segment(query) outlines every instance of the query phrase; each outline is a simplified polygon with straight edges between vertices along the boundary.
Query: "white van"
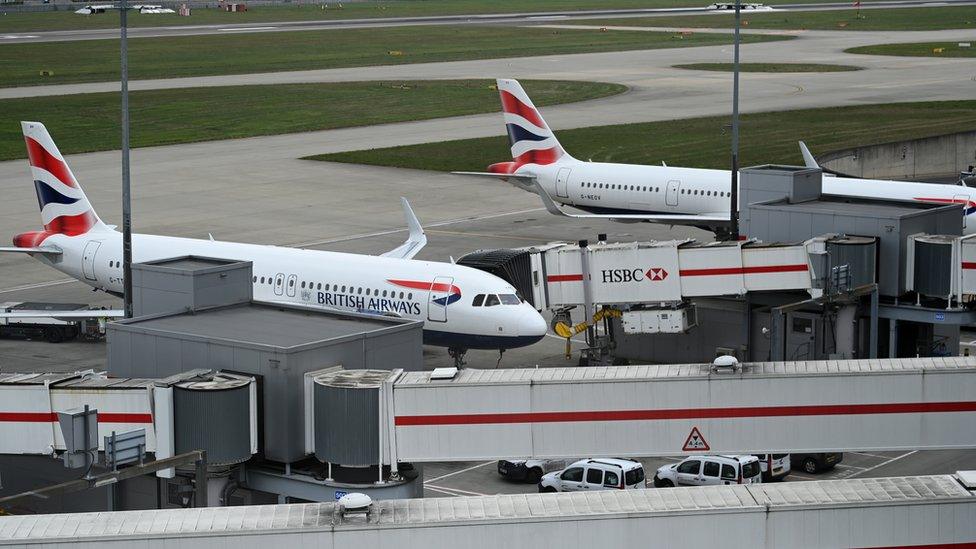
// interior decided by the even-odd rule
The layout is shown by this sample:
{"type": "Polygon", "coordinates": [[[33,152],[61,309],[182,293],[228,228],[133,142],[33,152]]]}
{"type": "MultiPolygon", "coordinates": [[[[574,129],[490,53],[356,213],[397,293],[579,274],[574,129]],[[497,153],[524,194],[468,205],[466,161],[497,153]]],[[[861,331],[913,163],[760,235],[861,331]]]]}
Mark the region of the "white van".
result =
{"type": "Polygon", "coordinates": [[[646,489],[645,473],[642,464],[634,460],[618,458],[596,458],[579,460],[563,470],[544,475],[538,484],[539,492],[560,492],[623,489],[646,489]]]}
{"type": "Polygon", "coordinates": [[[691,456],[678,463],[664,466],[658,469],[653,479],[655,487],[694,486],[742,484],[761,483],[761,466],[758,458],[753,455],[709,455],[707,456],[691,456]]]}
{"type": "Polygon", "coordinates": [[[790,454],[754,454],[759,459],[762,472],[762,478],[763,482],[779,481],[786,477],[791,471],[791,463],[790,454]]]}

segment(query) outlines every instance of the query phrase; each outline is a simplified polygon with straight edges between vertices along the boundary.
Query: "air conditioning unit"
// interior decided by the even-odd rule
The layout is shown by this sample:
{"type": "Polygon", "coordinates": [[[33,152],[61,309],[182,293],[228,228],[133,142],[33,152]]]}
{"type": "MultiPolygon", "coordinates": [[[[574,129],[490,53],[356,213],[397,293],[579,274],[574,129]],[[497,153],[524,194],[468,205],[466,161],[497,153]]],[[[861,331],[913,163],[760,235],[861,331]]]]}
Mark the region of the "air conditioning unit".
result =
{"type": "Polygon", "coordinates": [[[696,325],[696,310],[694,306],[674,309],[656,309],[629,311],[622,314],[621,323],[625,334],[684,333],[696,325]]]}

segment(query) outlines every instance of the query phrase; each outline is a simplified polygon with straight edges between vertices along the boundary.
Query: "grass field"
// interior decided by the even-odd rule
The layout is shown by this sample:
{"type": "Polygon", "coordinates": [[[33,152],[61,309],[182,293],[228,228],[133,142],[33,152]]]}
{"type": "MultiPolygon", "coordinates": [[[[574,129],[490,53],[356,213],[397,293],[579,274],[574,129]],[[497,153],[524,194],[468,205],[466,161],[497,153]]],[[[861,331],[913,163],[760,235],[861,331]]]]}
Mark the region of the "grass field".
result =
{"type": "MultiPolygon", "coordinates": [[[[366,82],[175,89],[132,92],[130,99],[132,145],[136,147],[306,131],[407,121],[497,111],[499,107],[498,93],[490,88],[494,81],[482,80],[450,81],[366,82]]],[[[0,101],[0,160],[26,157],[19,120],[36,120],[45,123],[64,153],[119,149],[120,145],[120,106],[117,92],[63,96],[54,101],[50,98],[15,99],[0,101]]],[[[543,104],[555,104],[592,99],[622,93],[627,87],[618,84],[554,81],[522,81],[535,100],[543,104]]]]}
{"type": "MultiPolygon", "coordinates": [[[[730,43],[731,36],[708,34],[688,36],[649,32],[601,32],[597,30],[561,30],[496,26],[432,26],[379,29],[361,29],[134,39],[129,42],[129,75],[131,80],[333,68],[579,53],[701,46],[730,43]]],[[[118,80],[118,43],[113,40],[92,41],[14,44],[0,46],[0,87],[118,80]],[[39,76],[40,70],[52,70],[55,76],[39,76]]],[[[745,42],[774,40],[781,37],[747,36],[745,42]]]]}
{"type": "MultiPolygon", "coordinates": [[[[323,1],[315,1],[274,6],[251,6],[246,13],[228,13],[213,9],[194,9],[191,17],[186,18],[175,15],[131,15],[129,24],[134,27],[252,23],[280,21],[307,21],[370,18],[505,13],[533,11],[574,11],[590,9],[663,8],[676,7],[697,7],[703,5],[701,0],[536,0],[530,3],[520,0],[390,0],[346,3],[342,9],[337,9],[338,2],[331,0],[323,11],[323,1]]],[[[72,10],[83,7],[85,3],[79,3],[70,11],[35,13],[6,12],[0,7],[0,32],[7,33],[14,32],[109,28],[118,27],[118,16],[112,13],[87,16],[75,15],[72,10]]],[[[767,4],[791,3],[796,0],[767,0],[767,4]]],[[[824,2],[833,0],[811,0],[815,2],[824,2]]]]}
{"type": "MultiPolygon", "coordinates": [[[[803,63],[740,63],[740,72],[778,73],[832,72],[841,72],[862,70],[862,67],[846,65],[803,63]]],[[[674,68],[709,71],[731,72],[733,68],[733,63],[694,63],[673,65],[674,68]]]]}
{"type": "Polygon", "coordinates": [[[969,42],[969,47],[960,47],[958,42],[944,43],[922,43],[888,44],[864,46],[845,50],[845,53],[877,55],[906,56],[933,57],[957,57],[961,58],[976,57],[976,40],[969,42]]]}
{"type": "MultiPolygon", "coordinates": [[[[933,30],[963,28],[976,28],[976,6],[952,6],[946,7],[872,9],[861,10],[859,19],[855,9],[782,13],[770,12],[742,13],[742,24],[745,29],[830,30],[877,31],[886,30],[933,30]]],[[[732,28],[735,22],[731,15],[695,15],[691,16],[590,20],[587,24],[596,24],[620,26],[732,28]]]]}
{"type": "MultiPolygon", "coordinates": [[[[768,163],[803,164],[796,141],[803,139],[815,154],[830,150],[973,129],[976,125],[976,101],[952,101],[836,107],[742,115],[741,121],[740,166],[768,163]]],[[[729,163],[730,134],[726,129],[730,117],[722,116],[647,123],[582,128],[557,132],[557,136],[566,150],[576,158],[597,161],[650,164],[666,161],[669,165],[708,168],[726,168],[729,163]]],[[[314,156],[309,159],[446,171],[484,170],[490,163],[511,160],[507,138],[494,137],[314,156]]]]}

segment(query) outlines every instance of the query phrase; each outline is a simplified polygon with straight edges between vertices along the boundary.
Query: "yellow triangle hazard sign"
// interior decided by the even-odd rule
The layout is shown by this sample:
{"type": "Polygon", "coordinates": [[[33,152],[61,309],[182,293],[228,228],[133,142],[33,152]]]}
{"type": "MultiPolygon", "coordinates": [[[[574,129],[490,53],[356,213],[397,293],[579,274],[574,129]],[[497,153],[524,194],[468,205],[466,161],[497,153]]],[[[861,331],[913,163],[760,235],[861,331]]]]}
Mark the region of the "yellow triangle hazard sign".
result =
{"type": "Polygon", "coordinates": [[[697,426],[693,427],[682,448],[682,451],[706,451],[710,450],[710,447],[704,438],[697,426]]]}

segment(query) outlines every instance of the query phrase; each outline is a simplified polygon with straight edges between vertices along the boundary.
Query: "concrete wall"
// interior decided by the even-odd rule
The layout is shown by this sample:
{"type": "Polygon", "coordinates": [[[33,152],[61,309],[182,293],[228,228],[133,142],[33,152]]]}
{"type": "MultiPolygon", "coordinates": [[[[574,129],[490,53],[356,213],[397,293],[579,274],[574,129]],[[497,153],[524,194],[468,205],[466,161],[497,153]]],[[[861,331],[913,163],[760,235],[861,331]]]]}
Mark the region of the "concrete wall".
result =
{"type": "Polygon", "coordinates": [[[919,180],[955,177],[969,166],[976,164],[976,130],[964,132],[855,148],[827,153],[817,159],[824,167],[846,174],[866,178],[919,180]]]}

